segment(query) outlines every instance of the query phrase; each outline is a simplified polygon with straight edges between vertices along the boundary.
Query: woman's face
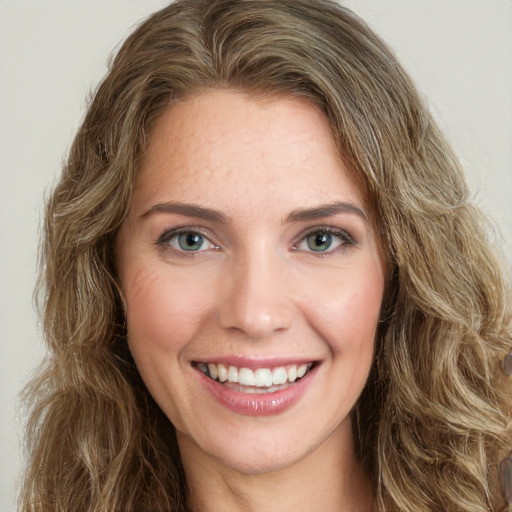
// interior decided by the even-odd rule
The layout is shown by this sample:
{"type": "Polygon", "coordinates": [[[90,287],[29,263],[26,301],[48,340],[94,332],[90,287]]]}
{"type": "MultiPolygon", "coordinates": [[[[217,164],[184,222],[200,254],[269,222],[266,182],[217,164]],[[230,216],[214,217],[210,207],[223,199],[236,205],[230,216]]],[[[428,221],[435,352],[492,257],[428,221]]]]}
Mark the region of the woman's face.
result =
{"type": "Polygon", "coordinates": [[[155,124],[142,165],[128,218],[122,228],[117,245],[120,278],[126,306],[129,345],[146,387],[176,428],[181,450],[243,472],[261,472],[287,467],[320,450],[352,448],[350,412],[364,386],[371,366],[376,328],[384,287],[384,266],[364,201],[338,152],[326,118],[310,102],[289,96],[266,101],[237,92],[211,90],[174,105],[155,124]]]}

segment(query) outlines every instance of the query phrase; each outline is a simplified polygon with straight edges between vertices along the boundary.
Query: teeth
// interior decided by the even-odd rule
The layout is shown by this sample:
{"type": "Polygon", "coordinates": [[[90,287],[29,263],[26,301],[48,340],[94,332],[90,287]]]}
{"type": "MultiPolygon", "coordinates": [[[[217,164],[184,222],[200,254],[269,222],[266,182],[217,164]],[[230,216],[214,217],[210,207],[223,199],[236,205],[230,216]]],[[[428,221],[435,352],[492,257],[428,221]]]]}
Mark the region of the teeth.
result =
{"type": "Polygon", "coordinates": [[[239,383],[240,385],[255,388],[266,388],[266,391],[276,390],[275,386],[280,386],[287,383],[292,383],[304,376],[312,366],[312,363],[304,363],[300,365],[291,365],[287,367],[281,366],[273,369],[265,368],[259,368],[254,371],[246,367],[239,368],[232,366],[227,367],[223,364],[207,363],[198,363],[196,367],[211,378],[220,382],[239,383]]]}
{"type": "Polygon", "coordinates": [[[228,372],[226,368],[223,364],[218,364],[220,365],[217,365],[218,374],[217,376],[219,381],[221,382],[225,382],[228,378],[228,372]]]}
{"type": "Polygon", "coordinates": [[[210,363],[208,365],[209,374],[212,379],[217,379],[218,373],[217,369],[217,365],[210,363]]]}
{"type": "Polygon", "coordinates": [[[236,367],[232,366],[230,366],[228,370],[227,379],[228,381],[233,383],[237,383],[239,379],[238,374],[238,370],[236,367]]]}
{"type": "Polygon", "coordinates": [[[285,383],[288,379],[288,375],[285,368],[283,367],[279,367],[273,370],[272,376],[273,384],[276,385],[280,385],[285,383]]]}
{"type": "Polygon", "coordinates": [[[272,373],[270,369],[260,368],[255,371],[255,376],[256,386],[261,387],[271,387],[273,383],[272,373]]]}
{"type": "Polygon", "coordinates": [[[241,368],[238,375],[238,382],[243,385],[250,386],[255,386],[256,384],[256,378],[254,373],[252,370],[245,368],[241,368]]]}

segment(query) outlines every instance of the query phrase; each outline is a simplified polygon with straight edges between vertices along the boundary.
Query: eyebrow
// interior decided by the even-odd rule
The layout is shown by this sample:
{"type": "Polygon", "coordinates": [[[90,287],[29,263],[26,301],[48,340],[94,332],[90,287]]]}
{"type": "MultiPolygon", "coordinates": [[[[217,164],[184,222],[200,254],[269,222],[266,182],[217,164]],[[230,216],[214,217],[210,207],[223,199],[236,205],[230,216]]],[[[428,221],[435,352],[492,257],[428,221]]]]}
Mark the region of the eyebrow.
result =
{"type": "Polygon", "coordinates": [[[143,218],[158,212],[173,213],[185,216],[198,218],[223,224],[229,223],[229,218],[225,215],[217,210],[186,203],[177,203],[174,202],[170,203],[164,203],[155,205],[142,215],[143,218]]]}
{"type": "MultiPolygon", "coordinates": [[[[355,214],[360,217],[366,222],[368,222],[368,217],[364,210],[354,204],[346,202],[337,202],[333,203],[323,204],[316,207],[292,210],[285,218],[284,223],[289,223],[304,222],[327,217],[331,217],[341,213],[355,214]]],[[[231,219],[220,211],[188,203],[171,202],[154,205],[140,217],[144,218],[156,212],[173,213],[185,216],[198,218],[227,225],[231,219]]]]}
{"type": "Polygon", "coordinates": [[[333,216],[342,213],[354,214],[362,218],[368,224],[368,217],[364,210],[354,204],[346,202],[337,202],[333,203],[320,205],[316,207],[303,209],[296,209],[289,213],[284,222],[303,222],[333,216]]]}

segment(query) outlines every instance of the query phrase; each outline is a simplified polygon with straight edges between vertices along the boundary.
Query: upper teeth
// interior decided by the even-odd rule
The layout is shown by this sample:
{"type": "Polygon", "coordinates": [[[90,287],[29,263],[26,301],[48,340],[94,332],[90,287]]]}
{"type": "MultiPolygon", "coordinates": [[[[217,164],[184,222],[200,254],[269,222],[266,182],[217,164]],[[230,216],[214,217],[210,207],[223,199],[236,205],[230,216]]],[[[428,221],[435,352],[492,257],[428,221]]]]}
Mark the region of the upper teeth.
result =
{"type": "Polygon", "coordinates": [[[293,382],[299,378],[303,377],[311,367],[313,363],[305,363],[298,365],[281,366],[274,368],[259,368],[255,370],[243,367],[227,366],[223,364],[207,363],[198,363],[198,367],[201,371],[215,380],[222,382],[238,383],[245,386],[267,387],[285,384],[289,382],[293,382]]]}

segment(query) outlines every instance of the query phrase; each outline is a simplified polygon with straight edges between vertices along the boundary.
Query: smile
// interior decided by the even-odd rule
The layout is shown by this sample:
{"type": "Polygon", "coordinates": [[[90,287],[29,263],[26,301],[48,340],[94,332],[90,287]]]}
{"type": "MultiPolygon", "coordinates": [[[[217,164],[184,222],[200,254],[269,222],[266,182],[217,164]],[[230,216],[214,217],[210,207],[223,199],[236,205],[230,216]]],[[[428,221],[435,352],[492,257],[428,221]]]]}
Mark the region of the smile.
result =
{"type": "Polygon", "coordinates": [[[259,368],[253,369],[218,363],[197,362],[193,364],[203,373],[211,379],[233,389],[247,393],[270,393],[278,391],[299,380],[307,374],[313,366],[313,362],[298,364],[292,364],[284,366],[278,366],[274,368],[259,368]]]}
{"type": "Polygon", "coordinates": [[[252,416],[270,416],[285,412],[301,399],[313,383],[321,365],[320,361],[306,362],[302,361],[295,363],[281,361],[273,363],[260,361],[261,367],[255,361],[241,362],[238,366],[234,361],[224,362],[193,361],[192,365],[203,387],[217,402],[238,414],[252,416]]]}

